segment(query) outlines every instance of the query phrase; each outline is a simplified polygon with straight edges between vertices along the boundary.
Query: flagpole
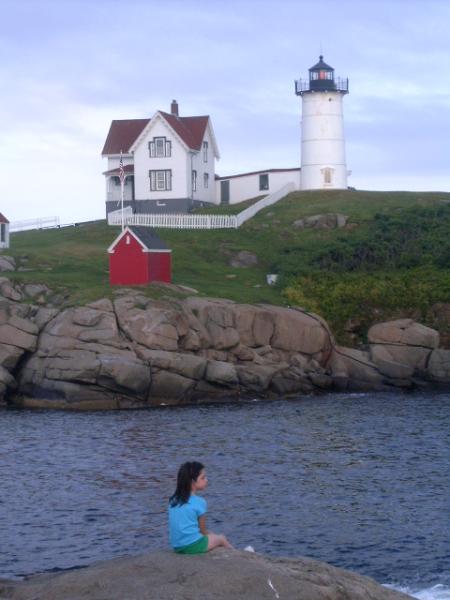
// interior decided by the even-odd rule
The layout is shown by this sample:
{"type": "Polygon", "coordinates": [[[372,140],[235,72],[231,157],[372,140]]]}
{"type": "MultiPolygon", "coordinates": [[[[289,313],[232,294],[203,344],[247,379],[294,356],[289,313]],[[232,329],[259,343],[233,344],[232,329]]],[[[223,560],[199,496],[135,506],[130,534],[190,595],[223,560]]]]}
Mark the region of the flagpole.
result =
{"type": "Polygon", "coordinates": [[[121,149],[120,157],[119,170],[119,174],[121,185],[121,227],[122,233],[124,230],[124,171],[123,166],[122,151],[121,149]]]}

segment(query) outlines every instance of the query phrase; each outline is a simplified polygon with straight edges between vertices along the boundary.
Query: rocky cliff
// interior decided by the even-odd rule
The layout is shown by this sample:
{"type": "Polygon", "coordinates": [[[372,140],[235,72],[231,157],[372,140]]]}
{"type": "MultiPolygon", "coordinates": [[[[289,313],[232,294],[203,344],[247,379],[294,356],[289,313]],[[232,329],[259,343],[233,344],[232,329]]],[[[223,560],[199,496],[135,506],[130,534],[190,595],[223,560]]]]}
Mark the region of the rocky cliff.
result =
{"type": "Polygon", "coordinates": [[[183,556],[168,552],[158,552],[137,557],[122,558],[99,563],[90,567],[58,574],[34,576],[23,582],[0,580],[0,600],[195,600],[306,600],[405,600],[410,597],[377,584],[371,579],[306,558],[287,559],[281,558],[272,558],[246,552],[220,549],[205,555],[183,556]]]}
{"type": "Polygon", "coordinates": [[[363,351],[337,346],[329,327],[320,317],[297,308],[285,308],[268,305],[244,305],[225,300],[193,297],[182,300],[155,301],[136,291],[128,290],[118,295],[114,302],[104,299],[81,307],[57,308],[47,301],[50,291],[42,286],[14,284],[5,278],[0,278],[0,400],[22,406],[82,409],[128,408],[218,400],[233,397],[273,397],[330,390],[387,390],[426,385],[450,385],[450,350],[439,349],[439,333],[408,318],[376,325],[369,330],[368,351],[363,351]]]}

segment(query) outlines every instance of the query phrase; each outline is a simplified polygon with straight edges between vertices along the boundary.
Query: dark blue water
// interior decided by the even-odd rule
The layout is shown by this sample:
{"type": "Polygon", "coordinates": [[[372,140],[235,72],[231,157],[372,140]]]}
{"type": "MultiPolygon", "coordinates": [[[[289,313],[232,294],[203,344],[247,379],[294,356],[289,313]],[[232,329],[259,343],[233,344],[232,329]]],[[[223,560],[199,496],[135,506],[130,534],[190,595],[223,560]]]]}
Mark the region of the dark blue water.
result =
{"type": "Polygon", "coordinates": [[[66,568],[120,555],[140,553],[167,547],[166,500],[173,491],[177,467],[185,460],[196,459],[206,463],[210,483],[207,493],[210,529],[225,533],[238,548],[251,544],[258,551],[274,555],[305,555],[374,577],[380,582],[411,586],[450,583],[450,510],[449,491],[450,439],[450,395],[429,393],[410,395],[337,395],[267,403],[155,409],[148,411],[93,413],[38,412],[4,410],[0,412],[0,578],[59,568],[66,568]]]}

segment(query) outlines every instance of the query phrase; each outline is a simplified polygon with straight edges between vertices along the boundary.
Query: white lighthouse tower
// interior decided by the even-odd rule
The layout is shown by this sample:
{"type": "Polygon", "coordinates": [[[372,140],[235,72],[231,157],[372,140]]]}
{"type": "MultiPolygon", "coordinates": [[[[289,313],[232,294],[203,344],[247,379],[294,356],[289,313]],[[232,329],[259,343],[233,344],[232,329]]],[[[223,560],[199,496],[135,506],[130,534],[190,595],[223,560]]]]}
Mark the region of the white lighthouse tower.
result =
{"type": "Polygon", "coordinates": [[[295,82],[296,94],[302,97],[302,121],[301,126],[302,134],[301,157],[301,189],[305,190],[324,189],[347,189],[347,170],[345,154],[345,144],[343,114],[343,96],[348,93],[348,79],[334,78],[334,69],[325,63],[321,54],[318,63],[309,69],[309,80],[299,80],[295,82]]]}

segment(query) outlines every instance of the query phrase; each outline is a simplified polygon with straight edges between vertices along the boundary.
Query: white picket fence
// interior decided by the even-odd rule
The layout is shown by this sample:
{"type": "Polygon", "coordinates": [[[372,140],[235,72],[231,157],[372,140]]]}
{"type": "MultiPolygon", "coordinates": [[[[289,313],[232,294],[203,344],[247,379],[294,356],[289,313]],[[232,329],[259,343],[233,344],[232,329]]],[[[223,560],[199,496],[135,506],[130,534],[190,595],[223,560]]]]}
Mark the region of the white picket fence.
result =
{"type": "MultiPolygon", "coordinates": [[[[277,202],[285,196],[295,190],[295,183],[288,183],[279,190],[263,198],[243,211],[235,215],[211,215],[189,214],[132,214],[131,206],[124,208],[123,215],[124,224],[129,225],[146,226],[158,228],[193,229],[215,229],[238,228],[245,222],[254,216],[261,210],[277,202]]],[[[108,214],[108,225],[122,225],[122,210],[116,210],[108,214]]]]}
{"type": "Polygon", "coordinates": [[[60,221],[59,217],[48,217],[46,218],[41,218],[31,219],[19,221],[15,221],[10,223],[10,232],[15,232],[29,230],[39,229],[60,227],[60,221]]]}

